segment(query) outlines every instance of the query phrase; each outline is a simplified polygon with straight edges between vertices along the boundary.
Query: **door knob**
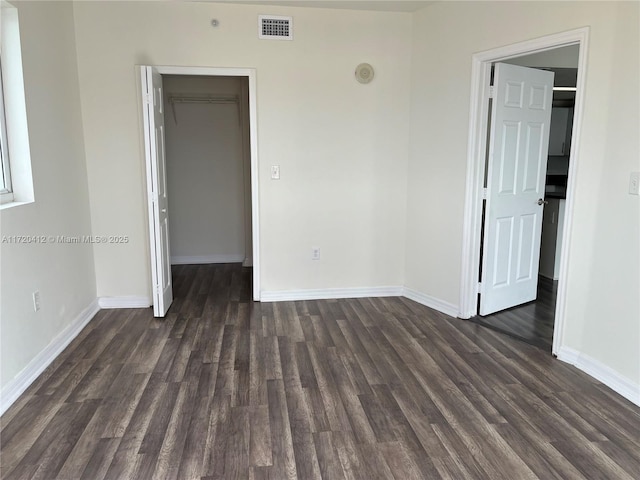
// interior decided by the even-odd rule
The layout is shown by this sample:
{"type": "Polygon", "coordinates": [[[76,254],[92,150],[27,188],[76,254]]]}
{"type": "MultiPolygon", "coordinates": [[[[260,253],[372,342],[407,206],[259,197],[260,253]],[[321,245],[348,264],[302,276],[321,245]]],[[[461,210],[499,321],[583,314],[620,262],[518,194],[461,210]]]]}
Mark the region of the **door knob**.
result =
{"type": "Polygon", "coordinates": [[[548,201],[545,200],[541,198],[539,200],[538,198],[537,204],[540,205],[544,205],[548,204],[548,201]]]}

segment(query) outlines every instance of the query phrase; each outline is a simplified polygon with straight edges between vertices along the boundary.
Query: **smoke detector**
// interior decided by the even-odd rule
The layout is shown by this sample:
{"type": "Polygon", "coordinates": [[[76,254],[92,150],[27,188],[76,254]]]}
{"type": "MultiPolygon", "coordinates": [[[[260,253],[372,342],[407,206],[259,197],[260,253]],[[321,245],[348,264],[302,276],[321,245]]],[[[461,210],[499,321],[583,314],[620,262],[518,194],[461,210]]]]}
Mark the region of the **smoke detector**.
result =
{"type": "Polygon", "coordinates": [[[362,84],[366,84],[371,82],[374,77],[374,69],[370,64],[366,63],[361,63],[356,67],[355,72],[355,77],[358,82],[362,84]]]}

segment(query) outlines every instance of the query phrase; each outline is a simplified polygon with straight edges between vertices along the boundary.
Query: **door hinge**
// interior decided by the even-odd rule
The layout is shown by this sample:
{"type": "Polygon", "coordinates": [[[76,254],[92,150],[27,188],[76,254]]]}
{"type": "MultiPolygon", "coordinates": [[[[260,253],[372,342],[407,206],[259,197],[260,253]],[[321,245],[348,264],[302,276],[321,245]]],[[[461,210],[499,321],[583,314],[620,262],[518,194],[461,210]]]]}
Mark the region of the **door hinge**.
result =
{"type": "Polygon", "coordinates": [[[478,282],[477,286],[478,290],[478,295],[481,292],[482,288],[482,282],[478,282]]]}
{"type": "Polygon", "coordinates": [[[489,98],[494,98],[495,90],[494,86],[489,86],[489,98]]]}
{"type": "Polygon", "coordinates": [[[152,104],[152,98],[151,94],[147,93],[144,96],[144,98],[145,104],[150,105],[152,104]]]}
{"type": "Polygon", "coordinates": [[[482,189],[482,199],[486,200],[488,197],[488,190],[486,187],[482,189]]]}

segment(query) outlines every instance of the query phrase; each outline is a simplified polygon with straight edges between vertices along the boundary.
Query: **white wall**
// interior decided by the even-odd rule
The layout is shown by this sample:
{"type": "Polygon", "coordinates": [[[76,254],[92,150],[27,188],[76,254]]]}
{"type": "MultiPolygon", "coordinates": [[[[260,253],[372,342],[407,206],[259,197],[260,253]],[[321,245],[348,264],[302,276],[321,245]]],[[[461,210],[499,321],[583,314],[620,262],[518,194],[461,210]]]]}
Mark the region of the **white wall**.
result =
{"type": "Polygon", "coordinates": [[[401,285],[403,280],[408,138],[411,32],[411,14],[180,2],[78,2],[74,8],[93,231],[129,234],[133,241],[124,247],[95,246],[98,296],[150,295],[150,276],[147,243],[143,154],[137,80],[134,64],[234,67],[257,68],[258,151],[260,195],[261,279],[263,290],[401,285]],[[294,15],[294,41],[273,41],[257,39],[257,15],[265,13],[294,15]],[[378,75],[368,86],[355,82],[354,69],[361,62],[372,63],[378,75]],[[269,166],[281,165],[281,181],[269,180],[269,166]],[[322,260],[311,261],[311,246],[322,248],[322,260]],[[209,24],[214,17],[221,23],[217,30],[209,24]]]}
{"type": "MultiPolygon", "coordinates": [[[[1,210],[1,236],[28,235],[91,235],[91,229],[75,49],[73,14],[71,4],[42,2],[16,2],[19,12],[26,104],[29,129],[35,203],[1,210]]],[[[91,244],[14,244],[2,242],[0,247],[1,263],[1,384],[3,389],[54,339],[75,320],[77,316],[95,300],[96,294],[91,244]],[[41,311],[34,312],[31,294],[36,290],[41,291],[41,311]]]]}
{"type": "Polygon", "coordinates": [[[639,127],[639,73],[638,3],[588,2],[441,2],[415,13],[413,31],[413,53],[406,282],[409,287],[455,304],[459,302],[462,236],[469,118],[471,58],[474,53],[588,25],[591,29],[586,82],[584,118],[579,154],[571,161],[577,169],[574,220],[569,251],[568,289],[565,337],[566,347],[576,350],[610,368],[636,385],[640,385],[640,213],[640,197],[628,195],[629,173],[640,170],[639,127]]]}
{"type": "MultiPolygon", "coordinates": [[[[165,104],[166,157],[170,220],[170,243],[172,262],[176,263],[244,261],[245,257],[245,219],[250,217],[250,177],[245,178],[244,149],[249,150],[248,136],[243,136],[241,101],[248,104],[248,97],[243,95],[242,83],[247,78],[195,76],[163,75],[165,104]],[[191,103],[170,103],[170,95],[199,95],[236,96],[237,104],[191,103]]],[[[248,118],[243,118],[244,125],[248,124],[248,118]]],[[[246,256],[252,256],[249,249],[246,256]]]]}

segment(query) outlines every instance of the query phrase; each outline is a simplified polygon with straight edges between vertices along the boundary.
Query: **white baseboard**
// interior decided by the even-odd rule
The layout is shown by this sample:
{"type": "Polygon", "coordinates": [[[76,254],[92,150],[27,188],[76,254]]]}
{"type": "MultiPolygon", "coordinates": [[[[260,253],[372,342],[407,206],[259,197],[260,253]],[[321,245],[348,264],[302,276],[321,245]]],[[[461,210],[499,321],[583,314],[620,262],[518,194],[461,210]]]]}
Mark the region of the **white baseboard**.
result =
{"type": "Polygon", "coordinates": [[[458,317],[458,306],[402,286],[385,286],[383,287],[366,287],[344,288],[314,289],[275,291],[263,291],[260,295],[260,301],[267,302],[313,300],[347,298],[378,297],[384,297],[403,296],[447,315],[454,317],[458,317]]]}
{"type": "Polygon", "coordinates": [[[403,288],[399,286],[384,286],[382,287],[367,287],[345,288],[313,289],[277,291],[262,291],[260,295],[260,301],[265,302],[292,301],[331,299],[346,298],[381,297],[401,296],[403,288]]]}
{"type": "Polygon", "coordinates": [[[61,332],[38,354],[33,358],[21,372],[4,387],[0,393],[0,415],[2,415],[72,341],[93,318],[100,309],[97,301],[95,300],[87,307],[61,332]]]}
{"type": "Polygon", "coordinates": [[[635,383],[599,361],[574,349],[567,347],[561,347],[558,352],[557,356],[559,360],[571,364],[593,377],[636,405],[640,407],[640,384],[635,383]]]}
{"type": "Polygon", "coordinates": [[[459,312],[459,308],[458,306],[428,295],[406,287],[404,287],[403,290],[402,295],[409,299],[428,307],[455,318],[458,317],[459,312]]]}
{"type": "Polygon", "coordinates": [[[146,308],[151,306],[153,302],[150,297],[134,296],[123,296],[121,297],[98,297],[98,303],[99,307],[105,309],[137,308],[146,308]]]}
{"type": "Polygon", "coordinates": [[[228,263],[237,263],[244,262],[245,258],[244,254],[216,254],[212,255],[190,256],[171,256],[171,265],[197,264],[205,264],[228,263]]]}

